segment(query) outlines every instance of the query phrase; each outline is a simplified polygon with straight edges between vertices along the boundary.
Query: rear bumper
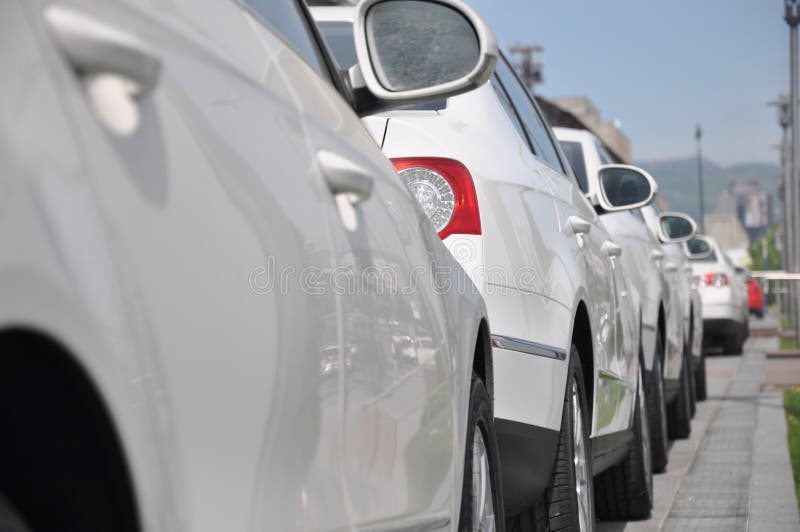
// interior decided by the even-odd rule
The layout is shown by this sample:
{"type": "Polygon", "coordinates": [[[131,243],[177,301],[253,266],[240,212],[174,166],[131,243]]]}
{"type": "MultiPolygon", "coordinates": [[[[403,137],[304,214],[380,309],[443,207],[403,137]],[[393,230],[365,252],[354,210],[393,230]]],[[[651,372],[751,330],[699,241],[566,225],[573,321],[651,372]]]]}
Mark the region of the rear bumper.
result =
{"type": "Polygon", "coordinates": [[[721,321],[730,320],[738,322],[741,320],[741,310],[738,306],[730,304],[703,304],[703,312],[704,324],[710,321],[721,321]]]}

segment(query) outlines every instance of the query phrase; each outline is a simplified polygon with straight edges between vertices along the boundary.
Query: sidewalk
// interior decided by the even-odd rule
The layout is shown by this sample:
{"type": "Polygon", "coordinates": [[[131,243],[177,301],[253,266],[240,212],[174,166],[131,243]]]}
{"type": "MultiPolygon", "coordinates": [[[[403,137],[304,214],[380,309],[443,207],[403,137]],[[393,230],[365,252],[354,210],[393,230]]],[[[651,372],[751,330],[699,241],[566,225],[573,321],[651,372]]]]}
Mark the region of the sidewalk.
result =
{"type": "Polygon", "coordinates": [[[673,442],[667,473],[654,477],[656,501],[650,520],[636,522],[620,523],[597,522],[597,529],[601,531],[734,531],[738,530],[767,531],[800,530],[800,523],[794,495],[794,487],[786,440],[786,429],[780,392],[770,391],[760,392],[766,351],[776,348],[777,338],[753,338],[745,345],[745,354],[741,357],[708,357],[707,362],[709,399],[699,404],[690,439],[673,442]]]}

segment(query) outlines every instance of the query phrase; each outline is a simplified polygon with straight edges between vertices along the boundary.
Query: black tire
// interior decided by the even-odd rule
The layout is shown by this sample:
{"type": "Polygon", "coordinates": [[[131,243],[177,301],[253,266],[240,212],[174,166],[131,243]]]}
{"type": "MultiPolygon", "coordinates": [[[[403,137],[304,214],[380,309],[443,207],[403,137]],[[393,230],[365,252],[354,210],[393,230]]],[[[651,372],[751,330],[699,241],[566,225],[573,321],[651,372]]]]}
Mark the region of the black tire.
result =
{"type": "Polygon", "coordinates": [[[30,532],[30,528],[25,523],[23,519],[7,499],[0,493],[0,531],[5,532],[30,532]]]}
{"type": "MultiPolygon", "coordinates": [[[[471,384],[470,401],[470,408],[467,427],[467,436],[464,463],[464,476],[463,480],[459,522],[459,532],[473,532],[473,509],[474,503],[472,489],[473,465],[473,442],[477,431],[479,431],[485,447],[491,485],[493,510],[492,529],[486,524],[486,529],[505,532],[505,522],[499,456],[491,401],[483,383],[477,375],[473,375],[471,384]]],[[[478,530],[485,530],[482,525],[478,530]]]]}
{"type": "Polygon", "coordinates": [[[634,438],[631,442],[631,449],[624,460],[603,472],[595,478],[595,505],[597,518],[619,521],[621,520],[644,519],[649,518],[653,505],[653,481],[652,462],[646,402],[646,392],[643,374],[641,367],[633,423],[634,438]]]}
{"type": "Polygon", "coordinates": [[[576,488],[578,483],[576,466],[574,416],[576,401],[580,415],[585,467],[584,491],[585,495],[585,514],[587,522],[586,529],[593,529],[594,508],[591,442],[589,432],[590,419],[587,407],[585,388],[578,350],[573,343],[570,354],[569,368],[563,408],[562,421],[556,458],[552,474],[546,491],[547,519],[550,530],[562,532],[580,531],[580,507],[576,488]]]}
{"type": "Polygon", "coordinates": [[[723,345],[724,353],[727,355],[739,355],[743,353],[744,335],[744,329],[742,328],[730,335],[726,336],[723,345]]]}
{"type": "Polygon", "coordinates": [[[682,366],[679,379],[680,386],[678,396],[668,405],[668,425],[669,437],[672,439],[684,439],[688,438],[691,432],[690,392],[689,385],[690,362],[684,354],[682,366]]]}
{"type": "Polygon", "coordinates": [[[689,364],[688,367],[689,368],[688,375],[689,386],[690,414],[691,418],[694,418],[696,411],[696,404],[697,400],[696,395],[696,389],[694,365],[693,358],[691,354],[691,343],[685,350],[684,361],[689,364]]]}
{"type": "Polygon", "coordinates": [[[695,375],[696,397],[698,401],[705,401],[707,398],[707,388],[706,363],[705,354],[701,351],[700,362],[695,371],[695,375]]]}
{"type": "Polygon", "coordinates": [[[646,394],[650,429],[651,452],[653,463],[653,471],[657,473],[665,471],[668,463],[668,453],[669,449],[667,421],[668,417],[661,358],[663,351],[663,340],[659,331],[657,339],[658,350],[654,362],[653,369],[648,378],[646,394]]]}

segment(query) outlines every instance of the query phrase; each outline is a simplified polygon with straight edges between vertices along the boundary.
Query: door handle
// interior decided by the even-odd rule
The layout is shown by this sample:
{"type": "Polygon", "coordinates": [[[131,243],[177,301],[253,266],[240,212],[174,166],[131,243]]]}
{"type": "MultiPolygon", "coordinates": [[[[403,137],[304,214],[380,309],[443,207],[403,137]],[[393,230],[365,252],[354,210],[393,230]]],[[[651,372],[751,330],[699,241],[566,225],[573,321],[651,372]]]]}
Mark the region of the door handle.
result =
{"type": "Polygon", "coordinates": [[[610,241],[605,241],[603,244],[601,249],[610,257],[613,258],[619,257],[622,253],[622,248],[618,245],[610,241]]]}
{"type": "Polygon", "coordinates": [[[141,97],[156,86],[161,68],[161,62],[149,46],[138,38],[73,9],[57,5],[51,5],[44,10],[44,18],[59,49],[76,73],[82,77],[98,74],[115,74],[134,83],[133,92],[135,97],[141,97]]]}
{"type": "Polygon", "coordinates": [[[677,265],[676,265],[672,263],[667,263],[665,266],[665,271],[668,272],[673,273],[671,272],[676,272],[678,268],[677,265]]]}
{"type": "Polygon", "coordinates": [[[651,257],[654,262],[657,262],[662,260],[664,255],[662,251],[658,250],[653,250],[651,253],[651,257]]]}
{"type": "Polygon", "coordinates": [[[368,199],[372,193],[373,179],[369,172],[351,161],[335,153],[325,150],[320,150],[317,154],[316,159],[322,174],[332,194],[336,195],[347,194],[352,203],[360,203],[368,199]]]}
{"type": "Polygon", "coordinates": [[[567,220],[567,224],[575,235],[584,235],[589,233],[591,228],[591,223],[578,216],[570,216],[567,220]]]}

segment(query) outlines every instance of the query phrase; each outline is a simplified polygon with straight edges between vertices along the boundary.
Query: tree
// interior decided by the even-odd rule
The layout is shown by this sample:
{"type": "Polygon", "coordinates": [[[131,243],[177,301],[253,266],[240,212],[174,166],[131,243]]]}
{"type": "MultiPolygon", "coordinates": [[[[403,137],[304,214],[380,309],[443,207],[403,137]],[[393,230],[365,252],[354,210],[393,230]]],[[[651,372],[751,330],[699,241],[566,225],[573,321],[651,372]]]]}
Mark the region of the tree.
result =
{"type": "Polygon", "coordinates": [[[780,270],[782,267],[782,260],[781,253],[776,244],[777,226],[773,226],[767,230],[767,232],[751,244],[748,250],[751,261],[751,270],[764,270],[763,257],[763,240],[767,238],[767,261],[766,270],[780,270]]]}

